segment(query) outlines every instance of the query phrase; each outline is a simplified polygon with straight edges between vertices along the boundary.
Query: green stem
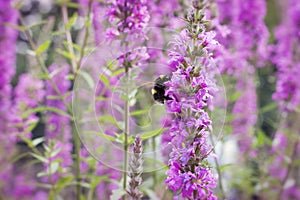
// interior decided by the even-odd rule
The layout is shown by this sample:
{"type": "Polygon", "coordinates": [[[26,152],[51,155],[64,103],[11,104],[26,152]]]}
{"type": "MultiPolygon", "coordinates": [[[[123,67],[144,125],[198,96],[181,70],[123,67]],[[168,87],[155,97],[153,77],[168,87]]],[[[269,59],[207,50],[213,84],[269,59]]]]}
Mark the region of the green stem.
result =
{"type": "Polygon", "coordinates": [[[76,199],[79,200],[81,199],[81,182],[80,165],[80,159],[81,161],[80,152],[81,144],[80,140],[79,135],[77,132],[75,127],[73,128],[74,132],[73,137],[75,146],[74,149],[75,147],[76,165],[76,183],[77,181],[76,190],[76,199]]]}
{"type": "MultiPolygon", "coordinates": [[[[154,153],[154,160],[156,160],[156,144],[155,137],[152,137],[152,150],[154,153]]],[[[153,189],[155,189],[156,181],[157,183],[157,178],[156,171],[155,171],[151,174],[153,174],[153,189]]],[[[155,162],[153,162],[153,170],[155,167],[155,162]]]]}
{"type": "MultiPolygon", "coordinates": [[[[65,33],[68,45],[67,47],[70,54],[75,55],[73,47],[72,43],[73,44],[71,35],[70,31],[67,27],[68,19],[68,13],[67,8],[64,4],[61,8],[61,9],[63,20],[65,27],[65,33]]],[[[76,61],[75,59],[71,59],[71,63],[73,71],[74,74],[76,71],[76,65],[77,67],[76,61]]]]}
{"type": "MultiPolygon", "coordinates": [[[[73,123],[73,127],[74,133],[73,131],[74,146],[76,159],[75,163],[76,167],[76,183],[77,181],[76,190],[76,200],[80,200],[81,192],[81,187],[80,162],[81,158],[80,154],[81,144],[79,136],[73,123]]],[[[74,75],[74,80],[76,79],[84,54],[85,49],[86,47],[89,34],[89,27],[85,27],[85,33],[82,47],[80,52],[80,56],[78,62],[75,61],[77,60],[72,59],[71,62],[74,75]]],[[[71,54],[74,55],[74,50],[72,45],[73,43],[70,32],[65,26],[66,32],[66,37],[68,44],[68,49],[71,54]]],[[[64,24],[66,25],[68,21],[68,15],[67,8],[66,6],[62,6],[62,12],[64,24]]],[[[94,0],[89,0],[87,19],[88,23],[90,20],[92,2],[94,0]]]]}
{"type": "MultiPolygon", "coordinates": [[[[77,194],[75,199],[80,200],[81,192],[81,187],[80,180],[81,182],[80,171],[80,149],[81,145],[79,135],[75,132],[73,132],[73,137],[75,145],[76,165],[76,178],[77,182],[76,191],[77,194]]],[[[60,98],[67,109],[71,116],[73,116],[72,108],[69,106],[60,92],[57,86],[54,81],[50,78],[49,80],[54,90],[60,98]]],[[[41,67],[44,72],[49,75],[48,69],[43,61],[40,56],[36,54],[36,58],[38,63],[41,67]]],[[[34,52],[37,49],[35,44],[30,34],[27,29],[24,32],[28,39],[31,47],[34,52]]],[[[20,21],[22,26],[26,26],[25,25],[24,21],[20,14],[20,21]]],[[[80,63],[82,59],[81,58],[76,66],[80,66],[80,63]]],[[[74,119],[72,119],[72,123],[74,123],[74,119]]],[[[72,129],[76,131],[75,127],[72,129]]],[[[83,48],[83,53],[84,51],[84,46],[83,48]]]]}
{"type": "MultiPolygon", "coordinates": [[[[82,60],[84,56],[86,45],[87,47],[87,43],[89,36],[89,27],[86,27],[85,30],[83,42],[82,47],[80,51],[80,54],[79,59],[75,68],[75,75],[74,79],[75,79],[78,73],[78,71],[80,67],[82,60]]],[[[87,18],[87,22],[90,22],[91,18],[92,4],[93,0],[89,0],[88,9],[87,18]]]]}
{"type": "MultiPolygon", "coordinates": [[[[215,157],[214,156],[214,161],[216,165],[216,169],[218,174],[219,186],[221,194],[221,199],[226,199],[226,197],[223,186],[222,181],[222,174],[220,170],[220,165],[217,158],[215,157]]],[[[214,150],[215,143],[212,135],[210,133],[210,138],[213,148],[212,150],[215,154],[215,148],[214,150]]]]}
{"type": "MultiPolygon", "coordinates": [[[[48,157],[49,163],[49,178],[51,186],[51,192],[54,196],[55,200],[56,199],[56,195],[55,186],[53,182],[53,178],[51,169],[52,161],[51,163],[51,158],[50,156],[48,157]]],[[[51,155],[53,151],[53,147],[52,144],[50,144],[51,150],[49,155],[51,155]]]]}
{"type": "MultiPolygon", "coordinates": [[[[129,81],[129,71],[128,66],[125,65],[125,78],[126,86],[125,91],[126,89],[126,96],[127,98],[125,102],[125,123],[124,140],[124,164],[123,181],[123,187],[124,191],[126,191],[127,179],[127,171],[128,155],[127,153],[128,149],[128,144],[129,126],[129,119],[130,115],[129,104],[129,91],[128,84],[127,84],[129,81]]],[[[123,195],[122,199],[124,200],[126,199],[126,195],[123,195]]]]}
{"type": "MultiPolygon", "coordinates": [[[[49,79],[50,83],[52,87],[59,97],[63,103],[66,107],[68,111],[71,111],[71,107],[66,103],[65,98],[61,93],[58,88],[54,81],[50,78],[49,79]]],[[[38,63],[44,72],[45,73],[48,75],[49,75],[48,69],[47,68],[41,57],[39,55],[35,54],[36,59],[38,63]]],[[[36,51],[36,46],[27,28],[26,30],[25,28],[24,32],[28,40],[33,51],[36,51]]],[[[25,23],[23,19],[21,14],[19,12],[19,18],[21,25],[25,27],[25,23]]]]}

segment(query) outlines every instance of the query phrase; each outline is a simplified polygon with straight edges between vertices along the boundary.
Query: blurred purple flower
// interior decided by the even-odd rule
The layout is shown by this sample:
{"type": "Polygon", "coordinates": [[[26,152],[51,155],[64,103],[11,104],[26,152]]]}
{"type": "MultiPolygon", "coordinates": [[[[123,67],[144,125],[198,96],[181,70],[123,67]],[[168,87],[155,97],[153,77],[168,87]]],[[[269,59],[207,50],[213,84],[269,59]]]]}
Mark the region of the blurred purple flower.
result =
{"type": "Polygon", "coordinates": [[[230,74],[234,74],[237,78],[242,70],[243,71],[250,66],[241,64],[240,61],[244,62],[248,60],[255,62],[260,68],[268,58],[269,49],[268,51],[268,42],[269,34],[266,26],[264,22],[264,18],[266,14],[266,2],[263,0],[248,0],[244,1],[232,0],[218,0],[217,3],[218,13],[217,24],[224,24],[231,31],[223,36],[222,31],[225,29],[219,29],[218,34],[218,40],[224,48],[218,48],[217,59],[222,71],[230,74]],[[226,12],[229,8],[232,12],[226,12]]]}
{"type": "MultiPolygon", "coordinates": [[[[53,161],[59,159],[59,166],[64,170],[61,172],[57,172],[52,176],[54,182],[58,181],[60,177],[65,176],[69,171],[69,167],[73,165],[72,152],[73,146],[70,140],[71,140],[72,135],[69,117],[50,111],[47,111],[46,122],[46,129],[45,133],[46,143],[50,144],[54,143],[53,149],[60,151],[48,160],[53,161]]],[[[47,94],[46,105],[52,107],[59,109],[63,111],[68,112],[65,103],[70,103],[70,98],[67,94],[70,88],[71,84],[67,77],[70,71],[70,66],[67,64],[54,64],[49,67],[50,76],[60,94],[54,89],[52,83],[49,81],[46,82],[46,92],[47,94]],[[65,96],[64,102],[60,99],[60,95],[65,96]]],[[[49,165],[45,163],[45,170],[47,171],[49,165]]],[[[45,179],[46,182],[50,181],[47,176],[45,179]]]]}
{"type": "Polygon", "coordinates": [[[22,116],[25,112],[29,110],[38,106],[44,99],[45,94],[44,87],[44,82],[40,80],[32,75],[28,73],[20,75],[19,79],[18,84],[15,88],[14,93],[14,106],[13,111],[14,115],[14,119],[13,121],[17,137],[23,137],[31,139],[31,126],[38,123],[39,119],[34,112],[24,116],[22,116]]]}
{"type": "MultiPolygon", "coordinates": [[[[16,40],[18,35],[18,31],[14,28],[11,27],[7,24],[17,24],[18,14],[17,10],[14,9],[11,4],[11,1],[4,1],[1,3],[0,14],[0,52],[1,50],[0,57],[0,90],[1,90],[6,87],[10,82],[15,73],[15,67],[16,51],[15,46],[16,48],[16,40]]],[[[0,99],[0,103],[1,101],[3,99],[0,99]]]]}
{"type": "Polygon", "coordinates": [[[220,41],[221,47],[217,49],[216,58],[217,62],[220,67],[222,72],[233,76],[237,83],[236,88],[241,94],[240,98],[235,103],[233,110],[235,117],[232,123],[233,129],[233,133],[237,138],[239,147],[243,155],[249,155],[252,157],[256,155],[256,151],[252,150],[253,136],[253,129],[256,123],[257,117],[257,103],[256,90],[254,82],[255,78],[255,68],[263,66],[268,58],[269,50],[268,42],[269,36],[268,30],[264,22],[264,20],[266,13],[266,2],[263,0],[248,0],[244,1],[232,0],[217,0],[218,15],[216,21],[216,28],[218,32],[218,40],[220,41]],[[226,34],[222,34],[223,28],[231,30],[226,34]],[[226,12],[227,8],[231,10],[231,12],[226,12]]]}
{"type": "Polygon", "coordinates": [[[42,81],[30,74],[23,74],[21,75],[20,75],[18,84],[15,89],[14,94],[14,98],[15,104],[21,109],[25,109],[22,107],[28,108],[32,108],[38,106],[38,104],[44,100],[45,93],[44,89],[44,85],[43,81],[42,81]]]}
{"type": "Polygon", "coordinates": [[[299,1],[295,0],[290,0],[287,4],[287,16],[275,30],[275,37],[277,41],[276,45],[272,46],[274,56],[272,57],[273,61],[276,65],[278,71],[277,74],[276,91],[273,96],[273,99],[278,102],[281,110],[289,112],[294,110],[300,103],[300,92],[298,88],[300,88],[300,84],[298,78],[300,75],[300,63],[299,58],[300,52],[298,47],[300,44],[300,31],[300,16],[299,14],[300,10],[299,1]]]}
{"type": "Polygon", "coordinates": [[[147,3],[149,10],[150,16],[150,20],[149,22],[152,27],[160,27],[164,28],[164,27],[172,29],[176,29],[184,25],[182,21],[177,18],[180,17],[184,17],[180,15],[183,15],[182,8],[177,0],[169,0],[167,1],[148,1],[147,3]]]}
{"type": "Polygon", "coordinates": [[[82,159],[81,163],[80,164],[80,170],[81,174],[83,174],[87,172],[89,168],[89,164],[87,160],[88,159],[90,155],[88,151],[83,147],[80,150],[80,156],[82,159]]]}
{"type": "MultiPolygon", "coordinates": [[[[119,187],[112,181],[101,181],[98,185],[96,190],[97,196],[102,198],[105,199],[109,199],[110,195],[111,195],[113,190],[117,189],[119,187]]],[[[103,165],[103,164],[99,162],[96,170],[96,174],[99,176],[103,176],[104,175],[108,177],[108,179],[113,180],[119,180],[121,177],[121,172],[119,171],[103,165]]]]}
{"type": "Polygon", "coordinates": [[[150,17],[148,11],[147,5],[147,1],[145,0],[106,0],[109,5],[108,9],[106,11],[106,16],[111,24],[117,22],[115,32],[127,33],[130,32],[139,32],[143,30],[147,25],[149,21],[150,17]]]}
{"type": "Polygon", "coordinates": [[[233,113],[235,114],[235,118],[232,122],[233,130],[233,135],[237,137],[237,141],[242,155],[248,155],[251,157],[257,156],[255,152],[252,148],[252,144],[254,141],[253,137],[254,137],[253,127],[257,120],[257,108],[256,93],[256,89],[254,84],[254,80],[247,76],[244,80],[240,79],[237,86],[239,91],[242,91],[241,97],[237,100],[233,108],[233,113]]]}
{"type": "Polygon", "coordinates": [[[15,194],[13,194],[15,198],[25,199],[29,198],[28,199],[32,197],[34,192],[36,188],[36,187],[33,182],[33,180],[31,183],[27,183],[28,181],[25,176],[26,175],[20,174],[22,175],[17,175],[15,178],[15,183],[13,193],[15,194]]]}
{"type": "MultiPolygon", "coordinates": [[[[47,139],[57,139],[61,141],[69,142],[71,138],[71,134],[70,119],[66,116],[49,111],[48,112],[46,118],[46,130],[45,134],[47,139]]],[[[49,70],[52,80],[56,86],[61,95],[65,95],[69,90],[71,83],[67,78],[68,72],[69,74],[70,69],[69,65],[65,64],[60,65],[54,64],[49,67],[49,70]]],[[[47,95],[46,104],[48,106],[54,107],[63,111],[67,112],[67,109],[62,100],[58,97],[59,95],[54,89],[50,81],[46,81],[46,91],[47,95]],[[56,96],[57,98],[52,98],[56,96]]],[[[65,102],[68,103],[70,102],[70,96],[65,97],[65,102]]]]}

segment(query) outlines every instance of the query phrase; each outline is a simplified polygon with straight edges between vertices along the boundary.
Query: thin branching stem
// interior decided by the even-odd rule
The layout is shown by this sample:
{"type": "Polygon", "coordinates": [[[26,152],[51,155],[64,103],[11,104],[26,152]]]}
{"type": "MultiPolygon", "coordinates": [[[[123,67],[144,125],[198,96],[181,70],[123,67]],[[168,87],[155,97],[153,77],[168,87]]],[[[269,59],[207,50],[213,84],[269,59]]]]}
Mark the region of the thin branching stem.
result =
{"type": "MultiPolygon", "coordinates": [[[[80,200],[81,192],[81,186],[80,165],[80,161],[81,159],[80,154],[81,144],[79,136],[77,133],[76,128],[73,128],[74,132],[73,136],[75,147],[75,151],[76,161],[75,166],[76,164],[76,178],[77,182],[76,189],[76,196],[77,200],[80,200]]],[[[78,72],[79,69],[81,65],[82,60],[84,56],[85,49],[86,47],[89,34],[89,28],[88,25],[85,29],[83,44],[81,48],[80,55],[78,61],[74,60],[76,59],[71,59],[71,63],[73,71],[74,76],[74,80],[76,79],[78,72]]],[[[66,26],[68,22],[68,13],[67,8],[64,4],[61,9],[62,9],[63,20],[64,22],[65,27],[66,37],[68,44],[68,51],[73,55],[74,55],[73,42],[72,40],[70,31],[66,26]]],[[[88,23],[90,20],[91,10],[92,0],[89,0],[89,4],[88,8],[87,19],[88,23]]]]}
{"type": "Polygon", "coordinates": [[[80,68],[82,62],[83,56],[84,58],[85,49],[87,45],[87,43],[89,36],[89,23],[91,19],[91,15],[92,7],[93,0],[89,0],[88,9],[86,24],[85,32],[84,35],[83,42],[80,52],[79,59],[76,66],[75,73],[75,77],[77,76],[79,68],[80,68]]]}
{"type": "MultiPolygon", "coordinates": [[[[61,6],[61,10],[64,24],[66,38],[67,40],[67,47],[70,54],[75,55],[73,45],[73,43],[70,31],[67,26],[68,22],[68,11],[66,5],[62,5],[64,6],[61,6]]],[[[73,73],[77,72],[76,71],[77,62],[76,61],[73,57],[71,60],[72,70],[73,68],[73,73]]]]}
{"type": "MultiPolygon", "coordinates": [[[[128,84],[127,84],[129,81],[129,69],[127,65],[125,65],[125,80],[126,84],[125,91],[126,95],[125,106],[125,122],[124,141],[124,160],[123,183],[123,187],[124,191],[126,190],[127,182],[127,172],[128,156],[128,152],[127,154],[128,148],[128,144],[129,126],[130,109],[129,104],[129,91],[128,84]]],[[[124,200],[126,199],[126,195],[123,195],[122,199],[124,200]]]]}
{"type": "MultiPolygon", "coordinates": [[[[62,95],[54,81],[53,81],[50,76],[49,79],[48,79],[53,89],[61,100],[66,107],[70,114],[71,113],[72,113],[71,107],[67,103],[65,100],[65,97],[62,95]]],[[[38,63],[44,72],[45,73],[49,76],[49,72],[44,62],[40,56],[41,55],[35,54],[36,59],[38,63]]],[[[25,28],[24,32],[26,36],[33,51],[36,51],[37,48],[27,28],[26,30],[25,28]]],[[[21,25],[25,27],[26,26],[21,14],[19,14],[19,18],[21,25]]]]}

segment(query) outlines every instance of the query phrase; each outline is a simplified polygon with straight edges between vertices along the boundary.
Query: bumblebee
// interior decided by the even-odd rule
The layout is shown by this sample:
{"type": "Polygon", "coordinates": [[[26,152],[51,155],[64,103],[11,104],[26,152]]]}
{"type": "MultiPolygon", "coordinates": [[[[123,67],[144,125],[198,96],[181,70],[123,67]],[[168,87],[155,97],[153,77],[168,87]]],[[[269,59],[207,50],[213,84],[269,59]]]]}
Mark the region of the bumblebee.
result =
{"type": "Polygon", "coordinates": [[[170,100],[173,99],[168,96],[165,96],[165,88],[166,90],[165,82],[169,81],[170,79],[170,77],[165,75],[160,75],[155,81],[154,86],[151,91],[152,93],[153,99],[158,102],[164,104],[164,101],[166,100],[170,100]]]}

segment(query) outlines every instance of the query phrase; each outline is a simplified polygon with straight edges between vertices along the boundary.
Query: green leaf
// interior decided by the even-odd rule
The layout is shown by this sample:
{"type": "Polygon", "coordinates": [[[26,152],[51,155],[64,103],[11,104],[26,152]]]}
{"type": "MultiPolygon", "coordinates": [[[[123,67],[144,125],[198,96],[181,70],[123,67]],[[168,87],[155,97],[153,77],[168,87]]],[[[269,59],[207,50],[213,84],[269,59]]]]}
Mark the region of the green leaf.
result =
{"type": "Polygon", "coordinates": [[[264,132],[260,129],[257,131],[257,135],[256,144],[254,144],[258,147],[264,146],[266,144],[270,146],[272,145],[272,143],[271,139],[266,136],[264,132]]]}
{"type": "Polygon", "coordinates": [[[300,159],[297,159],[293,160],[294,167],[295,166],[300,166],[300,159]]]}
{"type": "Polygon", "coordinates": [[[110,195],[110,200],[119,200],[122,196],[126,194],[126,193],[122,188],[118,188],[118,189],[113,190],[111,196],[110,195]]]}
{"type": "Polygon", "coordinates": [[[32,140],[29,139],[21,135],[18,137],[22,137],[20,138],[31,148],[35,147],[34,146],[32,140]]]}
{"type": "Polygon", "coordinates": [[[35,147],[46,140],[45,139],[44,137],[39,137],[41,138],[37,138],[32,141],[33,146],[35,147]]]}
{"type": "Polygon", "coordinates": [[[63,189],[70,184],[74,177],[73,175],[71,175],[64,177],[60,178],[56,184],[56,192],[58,193],[63,189]]]}
{"type": "Polygon", "coordinates": [[[259,113],[262,114],[273,110],[277,108],[277,103],[273,102],[271,103],[270,103],[267,105],[263,107],[259,110],[259,113]]]}
{"type": "Polygon", "coordinates": [[[110,85],[110,81],[109,80],[104,74],[100,74],[99,77],[101,81],[102,81],[105,86],[109,86],[110,85]]]}
{"type": "Polygon", "coordinates": [[[81,182],[79,183],[82,187],[89,188],[90,188],[90,184],[85,182],[81,182]]]}
{"type": "Polygon", "coordinates": [[[134,89],[129,93],[128,97],[129,95],[129,99],[135,98],[136,95],[138,91],[138,89],[134,89]]]}
{"type": "Polygon", "coordinates": [[[72,26],[76,21],[78,17],[78,13],[76,12],[71,16],[73,17],[69,18],[69,20],[66,25],[66,29],[69,30],[70,30],[72,26]]]}
{"type": "Polygon", "coordinates": [[[65,31],[55,31],[50,34],[53,36],[64,35],[65,33],[65,31]]]}
{"type": "Polygon", "coordinates": [[[50,111],[54,112],[58,114],[60,114],[67,117],[71,118],[71,116],[67,113],[66,112],[61,110],[54,107],[46,106],[41,106],[33,109],[31,109],[27,111],[22,114],[22,118],[27,118],[30,114],[40,112],[50,111]]]}
{"type": "Polygon", "coordinates": [[[63,41],[64,46],[67,48],[69,48],[69,46],[72,46],[75,50],[80,51],[81,51],[81,47],[78,45],[74,43],[68,43],[67,41],[63,41]]]}
{"type": "Polygon", "coordinates": [[[80,72],[80,76],[81,74],[82,76],[86,81],[90,88],[94,89],[95,85],[94,81],[90,74],[89,74],[86,72],[81,70],[80,72]]]}
{"type": "Polygon", "coordinates": [[[23,153],[21,153],[16,155],[15,157],[14,155],[13,161],[12,159],[11,163],[14,163],[25,157],[29,155],[29,153],[27,152],[23,153]]]}
{"type": "Polygon", "coordinates": [[[67,5],[67,7],[72,8],[77,8],[77,9],[81,7],[81,5],[77,3],[72,2],[68,2],[67,5]]]}
{"type": "Polygon", "coordinates": [[[56,195],[54,191],[52,189],[49,193],[48,200],[56,200],[56,195]]]}
{"type": "Polygon", "coordinates": [[[83,132],[86,134],[94,134],[103,138],[110,141],[115,141],[116,139],[116,138],[109,135],[107,135],[101,132],[91,131],[87,131],[89,132],[83,132]]]}
{"type": "Polygon", "coordinates": [[[110,141],[116,141],[116,138],[106,134],[99,132],[97,135],[110,141]]]}
{"type": "Polygon", "coordinates": [[[44,157],[34,153],[30,153],[30,155],[31,155],[38,160],[44,163],[49,163],[49,160],[48,159],[44,157]]]}
{"type": "Polygon", "coordinates": [[[30,24],[30,25],[25,28],[27,29],[32,29],[32,28],[46,24],[46,21],[44,20],[36,23],[30,24]]]}
{"type": "Polygon", "coordinates": [[[32,131],[36,126],[38,123],[38,121],[30,121],[25,124],[29,125],[24,131],[25,133],[29,133],[32,132],[32,131]]]}
{"type": "Polygon", "coordinates": [[[41,73],[39,74],[38,75],[38,76],[40,79],[49,80],[50,78],[49,74],[41,73]]]}
{"type": "Polygon", "coordinates": [[[51,190],[53,186],[50,184],[42,183],[34,182],[33,184],[40,188],[47,189],[47,190],[51,190]]]}
{"type": "Polygon", "coordinates": [[[100,97],[96,97],[96,101],[107,101],[109,99],[107,97],[99,96],[100,97]]]}
{"type": "Polygon", "coordinates": [[[233,94],[228,96],[228,101],[230,102],[234,102],[240,98],[241,96],[241,92],[236,92],[233,94]]]}
{"type": "Polygon", "coordinates": [[[48,175],[53,174],[56,172],[57,172],[57,171],[59,167],[59,162],[51,162],[50,167],[48,169],[48,175]]]}
{"type": "Polygon", "coordinates": [[[4,25],[18,30],[22,32],[26,31],[27,30],[35,27],[38,26],[42,25],[46,23],[46,21],[40,21],[42,22],[35,23],[30,25],[26,27],[25,26],[21,26],[9,23],[4,23],[4,25]]]}
{"type": "Polygon", "coordinates": [[[67,51],[60,49],[57,48],[55,51],[57,53],[65,57],[66,58],[70,59],[71,60],[75,60],[76,56],[67,51]]]}
{"type": "Polygon", "coordinates": [[[135,105],[137,100],[135,98],[131,98],[129,102],[129,106],[134,106],[135,105]]]}
{"type": "Polygon", "coordinates": [[[23,0],[20,0],[16,2],[13,4],[13,7],[17,10],[19,10],[21,8],[23,0]]]}
{"type": "Polygon", "coordinates": [[[84,24],[85,24],[86,27],[90,27],[92,23],[91,24],[91,20],[86,19],[84,24]]]}
{"type": "Polygon", "coordinates": [[[160,135],[164,130],[165,132],[166,128],[162,128],[152,131],[144,133],[141,135],[142,140],[146,140],[146,139],[154,137],[160,135]]]}
{"type": "Polygon", "coordinates": [[[45,51],[47,51],[50,45],[51,45],[51,41],[49,40],[47,41],[46,41],[39,46],[36,50],[35,52],[37,56],[38,55],[39,55],[45,51]]]}
{"type": "Polygon", "coordinates": [[[60,100],[61,98],[61,96],[53,95],[48,95],[46,96],[47,100],[60,100]]]}
{"type": "Polygon", "coordinates": [[[122,91],[121,96],[120,96],[123,101],[129,101],[129,99],[127,95],[122,91]]]}
{"type": "Polygon", "coordinates": [[[37,177],[42,177],[47,176],[49,175],[45,172],[39,172],[38,174],[37,172],[37,177]]]}
{"type": "Polygon", "coordinates": [[[166,163],[160,161],[156,159],[150,157],[149,156],[145,162],[146,166],[150,166],[154,165],[161,168],[165,168],[167,167],[166,163]]]}
{"type": "Polygon", "coordinates": [[[80,200],[86,200],[86,198],[82,193],[80,196],[80,200]]]}
{"type": "Polygon", "coordinates": [[[229,167],[233,166],[234,165],[230,163],[228,164],[227,164],[220,166],[219,170],[222,172],[224,171],[229,167]]]}
{"type": "Polygon", "coordinates": [[[24,32],[27,28],[26,27],[17,25],[10,23],[5,22],[4,25],[5,26],[7,26],[13,28],[22,32],[24,32]]]}
{"type": "Polygon", "coordinates": [[[68,80],[74,80],[75,76],[72,74],[68,74],[67,77],[68,80]]]}
{"type": "Polygon", "coordinates": [[[148,113],[149,111],[149,109],[143,109],[145,110],[140,110],[134,111],[129,114],[132,116],[143,115],[148,113]]]}
{"type": "MultiPolygon", "coordinates": [[[[116,138],[116,142],[118,142],[122,144],[124,143],[125,139],[124,133],[120,134],[118,134],[116,138]]],[[[133,144],[134,140],[134,136],[133,135],[129,135],[127,139],[128,145],[133,144]]]]}
{"type": "Polygon", "coordinates": [[[46,152],[51,152],[51,150],[44,142],[43,146],[46,152]]]}
{"type": "Polygon", "coordinates": [[[61,151],[61,148],[56,148],[58,149],[54,149],[49,155],[49,157],[53,158],[54,157],[61,151]]]}
{"type": "Polygon", "coordinates": [[[112,72],[111,76],[113,76],[113,77],[125,72],[125,70],[126,69],[122,68],[117,70],[113,72],[112,72]]]}
{"type": "Polygon", "coordinates": [[[117,121],[116,122],[115,118],[109,115],[104,115],[100,117],[97,119],[101,122],[107,122],[112,123],[110,124],[117,126],[115,127],[119,127],[119,125],[117,121]]]}
{"type": "MultiPolygon", "coordinates": [[[[109,60],[106,62],[106,66],[110,71],[114,71],[113,70],[118,68],[117,64],[116,66],[117,60],[111,60],[113,61],[109,60]]],[[[124,68],[120,68],[123,69],[124,72],[126,70],[124,68]]]]}

